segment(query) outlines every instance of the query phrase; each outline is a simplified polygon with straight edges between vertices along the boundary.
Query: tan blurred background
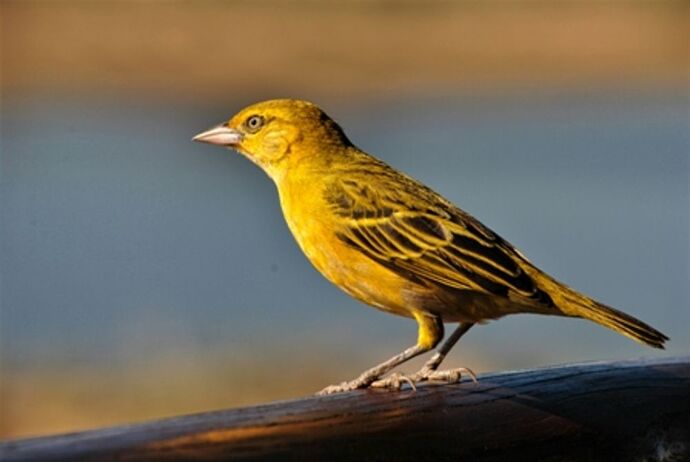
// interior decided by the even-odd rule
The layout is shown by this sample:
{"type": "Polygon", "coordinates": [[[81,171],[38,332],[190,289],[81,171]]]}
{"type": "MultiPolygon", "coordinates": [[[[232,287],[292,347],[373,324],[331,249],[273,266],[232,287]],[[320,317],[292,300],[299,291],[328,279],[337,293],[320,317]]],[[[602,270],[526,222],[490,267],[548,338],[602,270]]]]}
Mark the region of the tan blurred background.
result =
{"type": "MultiPolygon", "coordinates": [[[[373,0],[357,2],[135,2],[1,1],[2,76],[2,277],[0,437],[12,437],[73,430],[300,396],[353,375],[406,346],[414,339],[414,327],[406,321],[361,308],[324,282],[301,257],[283,226],[270,183],[246,161],[188,143],[190,136],[256,100],[286,95],[320,102],[362,145],[435,187],[483,220],[577,287],[639,316],[672,336],[670,354],[687,354],[688,296],[688,79],[690,75],[690,2],[402,2],[373,0]],[[513,171],[520,180],[509,184],[502,171],[513,171]],[[579,220],[598,220],[599,226],[578,226],[579,220]],[[459,129],[463,139],[446,138],[459,129]],[[650,180],[650,193],[639,193],[650,180]]],[[[588,359],[621,358],[655,354],[595,326],[527,317],[475,331],[448,362],[482,371],[588,359]]]]}
{"type": "Polygon", "coordinates": [[[72,2],[3,2],[3,87],[9,92],[52,90],[130,91],[189,98],[218,98],[221,91],[302,93],[306,91],[320,97],[343,98],[381,93],[393,96],[406,91],[429,92],[438,86],[471,85],[565,84],[639,82],[685,82],[688,76],[689,2],[650,1],[646,2],[404,2],[370,0],[357,2],[338,1],[314,2],[72,2]]]}

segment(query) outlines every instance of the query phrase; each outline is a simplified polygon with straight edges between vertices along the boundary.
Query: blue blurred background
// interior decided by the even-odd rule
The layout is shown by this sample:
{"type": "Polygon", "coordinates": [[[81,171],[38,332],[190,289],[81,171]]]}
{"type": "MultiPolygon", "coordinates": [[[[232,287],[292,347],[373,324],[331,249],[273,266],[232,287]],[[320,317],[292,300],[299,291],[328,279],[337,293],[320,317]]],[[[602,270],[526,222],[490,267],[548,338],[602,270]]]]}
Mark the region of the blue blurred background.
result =
{"type": "MultiPolygon", "coordinates": [[[[474,329],[452,352],[447,365],[468,366],[478,372],[579,361],[690,353],[690,120],[687,2],[624,3],[402,3],[371,1],[360,3],[138,3],[2,2],[2,54],[1,341],[0,436],[19,436],[76,429],[300,396],[351,377],[415,342],[415,323],[367,308],[328,284],[301,255],[282,218],[273,184],[259,169],[233,152],[189,142],[192,135],[225,119],[250,102],[277,97],[299,97],[315,101],[342,125],[355,144],[433,187],[517,246],[541,268],[585,293],[643,319],[672,337],[666,352],[654,351],[585,321],[522,315],[474,329]]],[[[420,361],[401,368],[412,372],[420,361]]]]}

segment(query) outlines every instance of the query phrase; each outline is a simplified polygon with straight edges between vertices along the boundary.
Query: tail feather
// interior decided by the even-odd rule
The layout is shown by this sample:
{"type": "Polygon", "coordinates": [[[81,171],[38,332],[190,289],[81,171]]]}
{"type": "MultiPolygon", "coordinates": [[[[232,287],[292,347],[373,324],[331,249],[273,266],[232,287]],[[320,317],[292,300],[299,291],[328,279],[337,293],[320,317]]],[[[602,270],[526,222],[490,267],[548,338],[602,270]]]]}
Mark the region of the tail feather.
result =
{"type": "Polygon", "coordinates": [[[615,331],[638,342],[655,348],[664,349],[664,343],[670,338],[654,328],[630,315],[598,302],[580,293],[561,283],[532,267],[527,270],[539,281],[539,285],[550,295],[558,309],[567,316],[579,317],[590,320],[615,331]]]}
{"type": "Polygon", "coordinates": [[[577,314],[582,317],[614,330],[634,340],[655,348],[664,349],[664,344],[669,338],[665,335],[647,324],[627,314],[610,307],[597,302],[590,299],[591,304],[577,314]]]}

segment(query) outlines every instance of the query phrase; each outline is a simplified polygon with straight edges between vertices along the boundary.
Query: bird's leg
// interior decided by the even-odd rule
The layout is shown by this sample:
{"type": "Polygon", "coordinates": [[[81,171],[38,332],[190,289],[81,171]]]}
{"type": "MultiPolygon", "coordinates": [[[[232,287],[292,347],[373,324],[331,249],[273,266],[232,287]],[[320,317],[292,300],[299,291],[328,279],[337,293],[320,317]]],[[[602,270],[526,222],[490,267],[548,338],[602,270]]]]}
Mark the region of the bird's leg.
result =
{"type": "Polygon", "coordinates": [[[396,366],[412,358],[429,350],[429,348],[425,348],[419,345],[415,345],[405,350],[399,354],[380,364],[364,372],[356,379],[335,385],[331,385],[318,392],[318,395],[325,395],[358,389],[368,387],[371,383],[396,366]]]}
{"type": "Polygon", "coordinates": [[[463,335],[475,324],[473,323],[461,323],[436,352],[415,375],[427,376],[431,373],[436,371],[449,352],[463,335]]]}
{"type": "Polygon", "coordinates": [[[417,344],[392,357],[388,360],[366,371],[354,380],[326,387],[317,394],[321,395],[325,395],[367,387],[393,368],[406,361],[430,350],[435,347],[443,336],[443,324],[440,318],[422,312],[414,314],[419,326],[417,344]]]}
{"type": "Polygon", "coordinates": [[[460,380],[462,374],[466,373],[476,382],[476,377],[474,372],[466,368],[460,368],[438,371],[437,369],[448,353],[457,342],[475,323],[461,323],[446,341],[442,345],[432,357],[426,362],[420,370],[409,376],[403,376],[399,374],[394,374],[387,378],[378,380],[372,383],[370,387],[381,388],[389,388],[400,389],[403,383],[410,383],[413,389],[415,383],[426,381],[436,381],[448,383],[454,383],[460,380]]]}

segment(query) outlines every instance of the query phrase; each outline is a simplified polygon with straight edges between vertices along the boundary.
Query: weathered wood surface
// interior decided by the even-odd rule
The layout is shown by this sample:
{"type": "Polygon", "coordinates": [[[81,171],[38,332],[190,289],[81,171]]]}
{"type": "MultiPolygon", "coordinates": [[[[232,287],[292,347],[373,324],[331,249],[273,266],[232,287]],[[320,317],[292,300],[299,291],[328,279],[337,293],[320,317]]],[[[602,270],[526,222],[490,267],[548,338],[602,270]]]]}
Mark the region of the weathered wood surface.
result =
{"type": "Polygon", "coordinates": [[[580,364],[480,376],[478,385],[468,382],[452,385],[419,387],[416,392],[359,391],[327,397],[313,397],[258,406],[186,416],[147,423],[63,435],[3,442],[0,449],[3,461],[51,460],[297,460],[301,461],[366,460],[500,461],[504,460],[575,461],[660,461],[690,460],[690,358],[580,364]]]}

